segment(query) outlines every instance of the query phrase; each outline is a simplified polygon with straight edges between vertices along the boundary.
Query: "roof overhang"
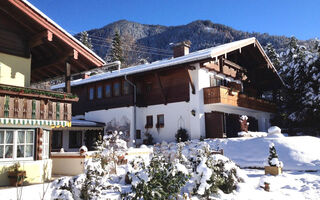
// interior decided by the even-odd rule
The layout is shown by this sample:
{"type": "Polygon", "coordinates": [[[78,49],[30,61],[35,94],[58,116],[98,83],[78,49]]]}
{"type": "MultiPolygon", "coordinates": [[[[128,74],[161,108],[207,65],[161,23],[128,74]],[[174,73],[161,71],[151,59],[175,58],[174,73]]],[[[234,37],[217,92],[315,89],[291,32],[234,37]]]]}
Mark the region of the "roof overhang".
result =
{"type": "MultiPolygon", "coordinates": [[[[283,84],[282,78],[279,75],[277,71],[268,57],[260,44],[257,39],[253,37],[254,38],[250,38],[237,41],[214,47],[206,49],[193,52],[187,55],[166,60],[157,61],[149,64],[145,64],[126,68],[123,69],[96,75],[89,77],[90,78],[76,80],[71,82],[71,86],[76,86],[99,81],[118,77],[135,74],[142,73],[163,68],[175,66],[181,66],[209,60],[216,60],[220,57],[223,56],[227,57],[228,54],[236,51],[241,52],[241,49],[252,46],[258,50],[265,61],[265,69],[273,73],[276,80],[278,80],[280,84],[283,84]]],[[[64,83],[52,86],[51,89],[58,89],[64,87],[64,83]]]]}
{"type": "Polygon", "coordinates": [[[7,0],[0,2],[0,10],[22,27],[25,36],[32,55],[31,67],[32,73],[32,82],[44,81],[43,80],[59,76],[64,75],[65,71],[64,66],[66,61],[72,65],[71,69],[71,73],[76,73],[103,66],[106,62],[66,31],[26,0],[7,0]]]}

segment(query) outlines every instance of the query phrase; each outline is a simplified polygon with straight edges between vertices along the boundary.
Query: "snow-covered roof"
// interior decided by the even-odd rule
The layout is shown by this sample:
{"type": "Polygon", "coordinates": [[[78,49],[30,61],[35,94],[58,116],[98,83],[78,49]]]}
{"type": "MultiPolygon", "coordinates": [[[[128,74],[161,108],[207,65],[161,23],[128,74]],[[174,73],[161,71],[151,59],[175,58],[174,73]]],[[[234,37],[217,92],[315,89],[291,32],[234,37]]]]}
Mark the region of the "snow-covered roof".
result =
{"type": "MultiPolygon", "coordinates": [[[[103,80],[122,76],[144,72],[176,65],[188,63],[196,61],[204,60],[204,59],[217,57],[224,54],[235,50],[248,45],[253,44],[260,45],[256,38],[252,37],[252,38],[245,39],[225,44],[214,47],[201,50],[190,53],[184,56],[169,59],[165,60],[156,61],[152,63],[139,65],[126,68],[111,72],[101,73],[103,74],[94,75],[88,78],[75,80],[71,82],[71,86],[75,86],[103,80]]],[[[54,90],[65,87],[65,83],[60,83],[62,84],[55,85],[50,88],[54,90]]],[[[266,55],[263,56],[267,57],[266,55]]],[[[263,52],[265,55],[264,51],[263,52]]]]}
{"type": "Polygon", "coordinates": [[[91,121],[84,120],[80,119],[76,119],[72,118],[72,126],[83,127],[102,127],[105,125],[102,123],[91,121]]]}
{"type": "Polygon", "coordinates": [[[20,0],[33,10],[46,20],[57,28],[61,31],[71,39],[91,54],[103,63],[105,64],[105,61],[94,52],[78,40],[65,30],[60,26],[57,24],[50,18],[34,6],[29,2],[26,0],[20,0]]]}

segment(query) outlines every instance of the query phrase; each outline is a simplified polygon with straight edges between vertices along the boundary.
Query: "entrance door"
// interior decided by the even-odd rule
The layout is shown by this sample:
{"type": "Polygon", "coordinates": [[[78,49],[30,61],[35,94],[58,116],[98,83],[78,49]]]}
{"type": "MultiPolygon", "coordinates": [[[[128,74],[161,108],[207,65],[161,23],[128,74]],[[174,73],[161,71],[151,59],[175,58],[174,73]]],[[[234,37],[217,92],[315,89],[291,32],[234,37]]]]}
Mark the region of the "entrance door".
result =
{"type": "Polygon", "coordinates": [[[239,118],[240,116],[236,114],[226,114],[226,131],[228,139],[230,137],[238,137],[238,132],[240,132],[240,125],[239,118]]]}
{"type": "Polygon", "coordinates": [[[206,138],[222,138],[223,136],[223,120],[223,113],[219,112],[213,112],[209,113],[205,113],[205,122],[206,134],[206,138]]]}

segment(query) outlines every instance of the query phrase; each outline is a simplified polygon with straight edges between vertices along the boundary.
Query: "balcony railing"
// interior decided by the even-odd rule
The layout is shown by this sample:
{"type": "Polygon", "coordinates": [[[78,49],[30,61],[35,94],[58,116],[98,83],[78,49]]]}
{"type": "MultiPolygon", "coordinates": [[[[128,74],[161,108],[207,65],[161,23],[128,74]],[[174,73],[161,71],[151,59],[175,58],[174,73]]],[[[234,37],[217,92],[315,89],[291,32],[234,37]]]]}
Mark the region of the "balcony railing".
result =
{"type": "Polygon", "coordinates": [[[30,123],[35,126],[38,122],[38,125],[66,125],[66,122],[70,122],[72,114],[71,107],[71,103],[78,101],[78,97],[71,94],[52,91],[42,90],[30,88],[4,85],[0,84],[0,124],[8,123],[15,123],[19,124],[30,123]],[[58,120],[61,124],[55,124],[58,120]]]}
{"type": "Polygon", "coordinates": [[[257,110],[268,112],[276,112],[276,106],[275,104],[265,100],[253,97],[250,97],[244,94],[242,94],[237,91],[232,91],[230,88],[222,86],[215,86],[217,87],[213,87],[205,88],[203,89],[204,95],[204,104],[211,104],[218,103],[247,108],[257,110]]]}

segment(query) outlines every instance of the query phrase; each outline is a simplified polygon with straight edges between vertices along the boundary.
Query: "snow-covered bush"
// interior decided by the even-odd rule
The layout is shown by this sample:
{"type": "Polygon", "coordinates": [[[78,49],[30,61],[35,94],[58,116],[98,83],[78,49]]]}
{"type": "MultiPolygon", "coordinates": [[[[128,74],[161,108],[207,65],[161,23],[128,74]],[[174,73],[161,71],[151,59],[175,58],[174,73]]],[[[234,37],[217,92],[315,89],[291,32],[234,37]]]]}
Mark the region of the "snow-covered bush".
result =
{"type": "Polygon", "coordinates": [[[189,140],[189,136],[186,129],[182,128],[179,128],[177,131],[176,135],[175,135],[177,143],[178,142],[184,142],[188,140],[189,140]]]}
{"type": "Polygon", "coordinates": [[[176,197],[181,197],[186,194],[200,197],[201,198],[206,198],[221,191],[225,193],[230,193],[237,188],[238,183],[243,182],[245,178],[245,176],[241,174],[240,169],[230,160],[224,156],[219,154],[213,154],[214,152],[206,142],[198,142],[196,143],[189,141],[188,142],[174,143],[163,143],[155,146],[154,150],[155,154],[148,166],[138,164],[132,165],[130,166],[142,166],[140,170],[128,170],[130,173],[133,194],[131,196],[127,195],[127,199],[138,199],[142,198],[147,199],[170,199],[176,197]]]}
{"type": "Polygon", "coordinates": [[[283,167],[283,163],[280,161],[279,160],[276,150],[273,143],[272,142],[269,146],[269,151],[268,164],[271,166],[283,167]]]}
{"type": "Polygon", "coordinates": [[[121,138],[123,134],[120,130],[120,132],[114,131],[114,132],[107,135],[103,137],[103,143],[97,148],[99,152],[94,156],[99,159],[100,159],[102,167],[103,168],[109,173],[114,174],[118,173],[117,172],[117,166],[118,162],[122,159],[123,161],[126,151],[127,153],[127,144],[125,140],[121,139],[121,138]]]}
{"type": "Polygon", "coordinates": [[[133,174],[131,174],[132,182],[132,194],[127,196],[128,199],[172,199],[178,194],[179,194],[181,189],[185,184],[189,178],[188,172],[177,162],[173,163],[168,161],[164,156],[158,154],[153,156],[148,167],[144,168],[140,171],[133,174]]]}
{"type": "Polygon", "coordinates": [[[112,184],[110,174],[117,173],[117,164],[120,157],[125,155],[127,149],[127,145],[125,141],[120,138],[123,133],[115,131],[111,134],[104,137],[102,143],[98,148],[98,153],[93,154],[91,158],[86,160],[85,165],[85,173],[71,178],[65,177],[59,179],[54,182],[53,185],[54,188],[52,193],[53,199],[86,199],[100,199],[104,196],[103,191],[108,189],[117,190],[117,191],[122,190],[116,184],[112,184]]]}

